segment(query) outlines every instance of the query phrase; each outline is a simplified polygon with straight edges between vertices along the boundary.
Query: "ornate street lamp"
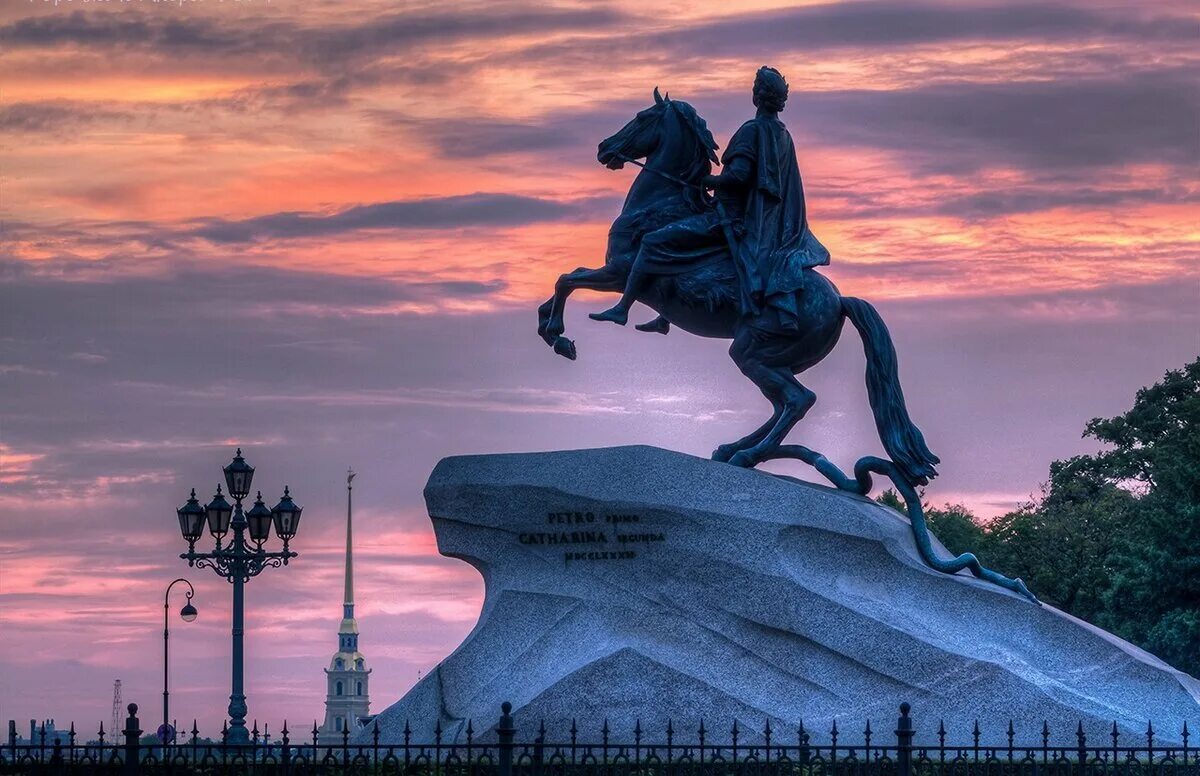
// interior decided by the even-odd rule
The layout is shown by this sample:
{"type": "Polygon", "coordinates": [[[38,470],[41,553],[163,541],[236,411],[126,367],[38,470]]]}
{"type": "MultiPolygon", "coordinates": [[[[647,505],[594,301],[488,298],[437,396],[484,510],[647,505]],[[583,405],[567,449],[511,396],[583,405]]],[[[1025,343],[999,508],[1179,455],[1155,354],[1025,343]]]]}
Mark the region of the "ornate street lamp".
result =
{"type": "Polygon", "coordinates": [[[192,566],[210,568],[233,585],[232,670],[232,689],[228,711],[230,718],[226,742],[236,745],[249,743],[250,738],[245,723],[247,709],[244,691],[244,584],[268,567],[281,567],[298,554],[289,550],[289,541],[294,538],[302,509],[294,504],[286,487],[278,506],[267,509],[260,492],[249,512],[243,511],[242,502],[250,493],[255,469],[245,462],[239,447],[232,462],[223,468],[225,484],[235,503],[231,507],[218,486],[216,494],[207,506],[201,507],[193,491],[187,503],[177,510],[182,536],[188,543],[189,550],[179,556],[192,566]],[[206,553],[195,551],[195,544],[203,534],[206,522],[210,534],[215,540],[215,550],[206,553]],[[264,551],[264,544],[269,540],[272,523],[283,545],[280,551],[264,551]],[[231,529],[234,534],[227,544],[223,542],[231,529]]]}
{"type": "MultiPolygon", "coordinates": [[[[159,737],[164,745],[175,742],[175,730],[170,726],[169,705],[168,674],[169,656],[168,648],[169,644],[169,599],[172,588],[178,583],[183,583],[187,585],[186,602],[180,611],[180,618],[186,622],[191,622],[195,620],[198,614],[197,610],[191,602],[195,591],[190,581],[184,578],[177,578],[168,585],[164,597],[164,661],[163,722],[159,730],[159,737]]],[[[194,500],[194,496],[189,501],[189,506],[194,500]]],[[[184,520],[181,515],[181,528],[184,520]]]]}

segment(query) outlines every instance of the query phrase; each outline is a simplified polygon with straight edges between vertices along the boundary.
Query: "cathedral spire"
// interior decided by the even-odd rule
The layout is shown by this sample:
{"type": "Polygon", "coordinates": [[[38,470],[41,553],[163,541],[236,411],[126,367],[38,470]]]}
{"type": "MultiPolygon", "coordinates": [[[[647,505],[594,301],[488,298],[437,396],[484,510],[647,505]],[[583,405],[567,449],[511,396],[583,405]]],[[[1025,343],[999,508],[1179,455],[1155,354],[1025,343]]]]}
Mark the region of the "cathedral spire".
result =
{"type": "Polygon", "coordinates": [[[320,728],[319,737],[322,743],[339,744],[343,742],[346,731],[357,731],[370,719],[368,687],[371,670],[365,666],[365,658],[359,650],[359,632],[354,613],[353,574],[352,488],[355,472],[348,468],[346,476],[347,498],[345,564],[343,615],[338,632],[338,649],[325,672],[327,681],[326,716],[324,725],[320,728]]]}
{"type": "Polygon", "coordinates": [[[347,469],[347,514],[346,535],[344,605],[345,609],[344,617],[349,619],[354,617],[353,610],[354,605],[353,586],[352,541],[352,482],[356,474],[352,469],[347,469]]]}

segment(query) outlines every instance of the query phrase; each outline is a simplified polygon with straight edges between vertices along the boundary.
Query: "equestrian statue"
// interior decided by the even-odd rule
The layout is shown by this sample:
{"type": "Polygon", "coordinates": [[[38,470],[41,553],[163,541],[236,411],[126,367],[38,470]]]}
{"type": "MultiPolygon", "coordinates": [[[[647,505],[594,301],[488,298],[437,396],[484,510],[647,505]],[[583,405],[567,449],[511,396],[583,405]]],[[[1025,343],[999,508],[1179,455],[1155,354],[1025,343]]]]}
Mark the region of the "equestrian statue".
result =
{"type": "Polygon", "coordinates": [[[909,416],[898,377],[897,356],[886,326],[872,304],[844,295],[816,269],[829,263],[830,254],[810,230],[793,139],[779,117],[789,95],[785,79],[776,69],[764,66],[757,71],[751,96],[757,113],[737,130],[720,159],[721,174],[712,175],[718,147],[704,120],[690,104],[653,92],[654,102],[598,147],[597,161],[615,171],[628,163],[641,168],[609,233],[604,266],[594,269],[581,267],[558,278],[553,296],[539,307],[539,336],[559,354],[575,360],[577,347],[563,334],[566,299],[576,288],[621,293],[618,303],[590,318],[625,325],[633,302],[641,302],[659,315],[635,329],[666,334],[673,325],[698,336],[731,339],[730,356],[743,374],[757,385],[774,409],[770,419],[747,436],[716,448],[713,459],[748,468],[774,458],[798,458],[810,464],[838,487],[864,496],[871,490],[871,473],[888,476],[904,499],[921,555],[932,568],[949,574],[963,570],[1038,602],[1020,579],[1010,579],[983,567],[971,552],[948,560],[937,557],[931,542],[917,488],[936,476],[938,460],[909,416]],[[852,478],[819,453],[783,440],[815,403],[816,395],[795,378],[825,358],[835,346],[848,318],[864,342],[868,396],[887,459],[869,456],[857,461],[852,478]]]}

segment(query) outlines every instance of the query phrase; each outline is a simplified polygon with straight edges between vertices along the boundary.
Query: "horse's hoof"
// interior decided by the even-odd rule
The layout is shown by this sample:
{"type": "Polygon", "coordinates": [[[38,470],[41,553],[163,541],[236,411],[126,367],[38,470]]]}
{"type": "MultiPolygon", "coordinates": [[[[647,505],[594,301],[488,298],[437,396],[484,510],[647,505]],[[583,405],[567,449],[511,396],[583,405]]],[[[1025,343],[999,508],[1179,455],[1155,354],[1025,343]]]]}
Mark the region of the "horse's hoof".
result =
{"type": "Polygon", "coordinates": [[[553,348],[555,353],[570,360],[576,360],[577,356],[576,346],[572,340],[559,336],[553,341],[553,348]]]}
{"type": "Polygon", "coordinates": [[[753,468],[755,461],[753,456],[747,451],[738,451],[729,458],[728,463],[743,468],[753,468]]]}
{"type": "Polygon", "coordinates": [[[719,462],[728,462],[733,455],[737,452],[737,448],[732,445],[721,445],[712,452],[712,460],[719,462]]]}
{"type": "Polygon", "coordinates": [[[557,342],[561,339],[563,339],[562,335],[566,328],[560,326],[546,325],[544,326],[539,326],[538,334],[548,345],[557,349],[557,342]]]}

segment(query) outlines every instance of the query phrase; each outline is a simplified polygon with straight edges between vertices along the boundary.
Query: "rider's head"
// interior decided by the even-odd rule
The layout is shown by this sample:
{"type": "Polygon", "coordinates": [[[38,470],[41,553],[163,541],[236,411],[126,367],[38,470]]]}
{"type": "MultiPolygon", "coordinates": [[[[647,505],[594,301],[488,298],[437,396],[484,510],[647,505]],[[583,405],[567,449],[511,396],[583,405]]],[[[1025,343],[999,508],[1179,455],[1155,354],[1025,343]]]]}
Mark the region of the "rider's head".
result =
{"type": "Polygon", "coordinates": [[[764,65],[756,73],[753,91],[753,103],[757,107],[776,112],[782,111],[788,95],[788,86],[782,74],[778,70],[764,65]]]}

